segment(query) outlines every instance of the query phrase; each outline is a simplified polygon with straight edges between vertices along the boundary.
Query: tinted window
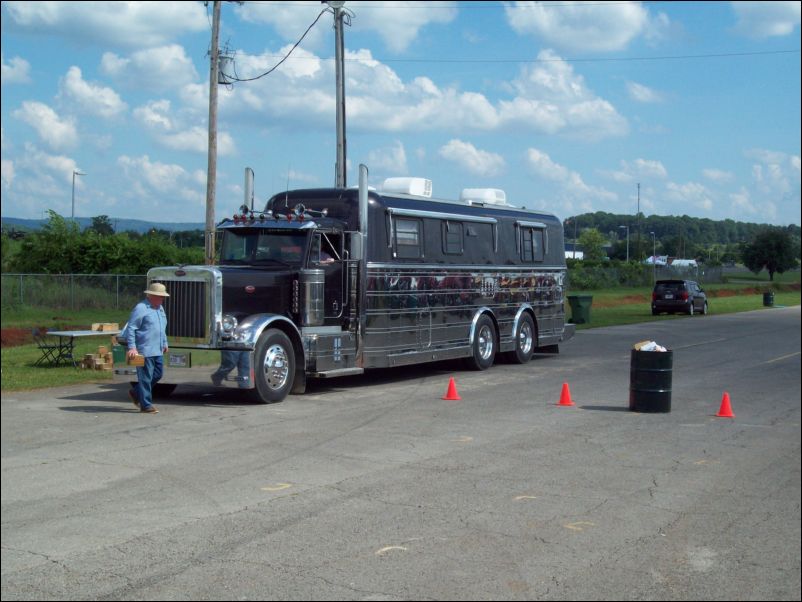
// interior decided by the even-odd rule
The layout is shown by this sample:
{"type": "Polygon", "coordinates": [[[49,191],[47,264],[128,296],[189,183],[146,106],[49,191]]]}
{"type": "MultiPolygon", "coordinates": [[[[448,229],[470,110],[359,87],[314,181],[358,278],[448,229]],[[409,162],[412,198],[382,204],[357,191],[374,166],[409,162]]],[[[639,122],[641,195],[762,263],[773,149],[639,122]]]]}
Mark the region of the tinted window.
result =
{"type": "Polygon", "coordinates": [[[451,255],[461,255],[463,252],[463,226],[462,222],[445,221],[442,226],[443,248],[443,253],[451,255]]]}
{"type": "Polygon", "coordinates": [[[543,261],[544,257],[543,230],[534,228],[521,227],[521,259],[525,262],[538,262],[543,261]]]}
{"type": "Polygon", "coordinates": [[[415,219],[397,218],[395,221],[395,234],[396,256],[400,258],[419,258],[423,256],[422,241],[422,224],[420,220],[415,219]]]}

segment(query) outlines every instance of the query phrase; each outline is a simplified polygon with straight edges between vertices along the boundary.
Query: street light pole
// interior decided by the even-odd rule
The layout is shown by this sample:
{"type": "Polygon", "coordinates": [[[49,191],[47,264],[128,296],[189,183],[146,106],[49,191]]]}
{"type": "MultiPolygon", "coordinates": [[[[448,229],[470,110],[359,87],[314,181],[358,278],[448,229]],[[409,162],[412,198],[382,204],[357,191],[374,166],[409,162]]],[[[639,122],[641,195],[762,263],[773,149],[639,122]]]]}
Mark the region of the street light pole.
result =
{"type": "Polygon", "coordinates": [[[628,225],[626,226],[619,226],[619,230],[621,228],[625,228],[626,230],[627,241],[626,254],[626,261],[629,262],[630,257],[629,253],[630,245],[629,247],[630,239],[629,231],[629,227],[628,225]]]}
{"type": "Polygon", "coordinates": [[[654,232],[650,232],[653,239],[653,254],[652,258],[653,268],[653,284],[656,283],[656,238],[654,232]]]}
{"type": "Polygon", "coordinates": [[[87,174],[74,169],[72,175],[72,203],[71,216],[71,220],[74,224],[75,220],[74,216],[75,212],[74,210],[75,204],[75,175],[82,176],[87,175],[87,174]]]}

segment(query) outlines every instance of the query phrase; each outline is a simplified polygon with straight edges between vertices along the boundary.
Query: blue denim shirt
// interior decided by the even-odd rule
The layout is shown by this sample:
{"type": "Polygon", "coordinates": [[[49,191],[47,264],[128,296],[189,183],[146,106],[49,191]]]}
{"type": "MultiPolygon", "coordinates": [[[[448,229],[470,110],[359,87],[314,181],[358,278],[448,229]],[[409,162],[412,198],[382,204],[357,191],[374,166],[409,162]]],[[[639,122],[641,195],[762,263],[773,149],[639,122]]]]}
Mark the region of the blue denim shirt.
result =
{"type": "Polygon", "coordinates": [[[136,349],[140,355],[145,357],[162,356],[164,349],[168,347],[166,333],[166,327],[167,321],[165,311],[161,305],[157,310],[151,306],[147,299],[137,304],[132,311],[125,330],[125,336],[128,349],[136,349]]]}

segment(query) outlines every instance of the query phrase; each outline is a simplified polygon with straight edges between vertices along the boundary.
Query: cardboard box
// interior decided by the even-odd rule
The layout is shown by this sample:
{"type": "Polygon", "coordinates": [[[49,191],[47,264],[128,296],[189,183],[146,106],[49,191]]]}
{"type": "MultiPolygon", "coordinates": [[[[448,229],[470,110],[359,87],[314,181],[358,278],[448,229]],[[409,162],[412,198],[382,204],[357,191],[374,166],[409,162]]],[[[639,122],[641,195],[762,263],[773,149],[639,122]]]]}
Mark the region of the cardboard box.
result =
{"type": "Polygon", "coordinates": [[[145,363],[145,359],[144,356],[137,354],[133,359],[126,356],[126,363],[131,366],[143,367],[145,363]]]}
{"type": "Polygon", "coordinates": [[[105,332],[110,331],[114,331],[119,330],[119,323],[93,323],[91,329],[93,331],[105,332]]]}

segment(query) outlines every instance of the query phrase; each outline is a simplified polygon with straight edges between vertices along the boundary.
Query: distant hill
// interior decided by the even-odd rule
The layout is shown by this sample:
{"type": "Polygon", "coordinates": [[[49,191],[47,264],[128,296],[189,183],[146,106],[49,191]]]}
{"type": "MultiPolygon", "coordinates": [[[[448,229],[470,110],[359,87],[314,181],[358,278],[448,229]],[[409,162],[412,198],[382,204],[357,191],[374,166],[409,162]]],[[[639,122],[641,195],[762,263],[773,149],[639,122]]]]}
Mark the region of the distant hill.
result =
{"type": "MultiPolygon", "coordinates": [[[[130,232],[145,233],[153,229],[169,231],[169,232],[182,231],[205,230],[205,222],[193,223],[163,223],[121,218],[109,218],[109,222],[114,226],[116,232],[130,232]]],[[[17,230],[28,230],[33,231],[38,230],[49,220],[37,219],[27,219],[2,216],[0,220],[3,230],[9,230],[13,228],[17,230]]],[[[92,225],[92,218],[76,218],[76,222],[82,230],[92,225]]]]}

